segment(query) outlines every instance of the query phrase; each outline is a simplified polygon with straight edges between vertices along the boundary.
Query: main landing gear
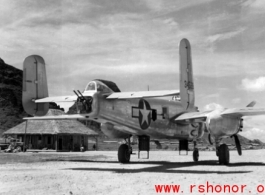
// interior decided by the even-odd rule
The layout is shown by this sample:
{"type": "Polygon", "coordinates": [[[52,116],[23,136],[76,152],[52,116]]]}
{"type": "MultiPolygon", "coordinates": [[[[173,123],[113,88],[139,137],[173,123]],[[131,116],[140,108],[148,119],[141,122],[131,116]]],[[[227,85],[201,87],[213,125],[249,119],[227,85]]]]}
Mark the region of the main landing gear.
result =
{"type": "MultiPolygon", "coordinates": [[[[130,159],[130,155],[132,154],[131,139],[130,141],[131,136],[127,138],[125,138],[126,143],[121,145],[120,146],[118,150],[118,161],[121,163],[129,163],[130,159]]],[[[138,158],[140,158],[140,152],[142,151],[146,151],[147,153],[147,159],[149,158],[150,144],[150,137],[145,135],[140,135],[142,136],[138,136],[138,158]]]]}
{"type": "Polygon", "coordinates": [[[127,140],[125,138],[126,144],[121,144],[118,150],[118,158],[119,162],[124,163],[129,163],[130,161],[130,156],[132,153],[132,149],[130,140],[130,136],[127,140]]]}
{"type": "Polygon", "coordinates": [[[218,149],[219,164],[221,164],[228,165],[230,160],[229,148],[228,147],[226,144],[222,144],[218,149]]]}
{"type": "Polygon", "coordinates": [[[131,153],[128,145],[127,144],[124,144],[120,145],[120,146],[118,150],[118,158],[119,162],[124,163],[128,163],[130,161],[130,157],[131,153]]]}
{"type": "Polygon", "coordinates": [[[218,156],[218,160],[220,165],[228,165],[230,161],[230,157],[229,150],[228,146],[226,144],[222,144],[220,145],[221,140],[222,139],[218,138],[216,139],[215,140],[216,152],[216,156],[218,156]]]}

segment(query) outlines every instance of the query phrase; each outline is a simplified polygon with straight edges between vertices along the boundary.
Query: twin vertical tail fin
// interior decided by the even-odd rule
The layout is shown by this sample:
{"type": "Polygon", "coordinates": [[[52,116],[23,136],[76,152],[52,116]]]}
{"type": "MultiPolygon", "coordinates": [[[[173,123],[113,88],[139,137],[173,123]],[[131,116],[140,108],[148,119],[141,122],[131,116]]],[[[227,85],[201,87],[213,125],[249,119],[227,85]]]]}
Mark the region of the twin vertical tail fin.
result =
{"type": "Polygon", "coordinates": [[[48,111],[49,107],[49,103],[40,103],[36,104],[34,101],[35,100],[43,98],[48,97],[48,90],[45,65],[44,59],[40,56],[36,55],[33,55],[28,57],[24,60],[23,67],[23,86],[22,101],[24,110],[29,114],[35,116],[41,116],[45,115],[48,111]]]}
{"type": "Polygon", "coordinates": [[[191,47],[189,42],[187,39],[183,39],[180,41],[179,48],[179,56],[180,76],[180,93],[181,101],[183,108],[187,110],[190,110],[194,109],[195,99],[194,87],[193,76],[192,64],[191,53],[191,47]]]}

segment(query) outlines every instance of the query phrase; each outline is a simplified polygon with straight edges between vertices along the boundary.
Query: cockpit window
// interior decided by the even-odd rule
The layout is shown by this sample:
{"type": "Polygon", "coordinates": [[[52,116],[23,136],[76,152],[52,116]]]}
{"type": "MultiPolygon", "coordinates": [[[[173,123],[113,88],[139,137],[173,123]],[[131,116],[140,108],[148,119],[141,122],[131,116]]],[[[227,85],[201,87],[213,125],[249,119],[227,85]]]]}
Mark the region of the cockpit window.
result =
{"type": "Polygon", "coordinates": [[[95,89],[95,84],[96,83],[93,82],[89,83],[86,89],[86,91],[94,91],[95,89]]]}
{"type": "Polygon", "coordinates": [[[106,86],[98,81],[93,81],[89,83],[86,88],[85,91],[95,91],[107,93],[111,93],[112,91],[106,86]]]}

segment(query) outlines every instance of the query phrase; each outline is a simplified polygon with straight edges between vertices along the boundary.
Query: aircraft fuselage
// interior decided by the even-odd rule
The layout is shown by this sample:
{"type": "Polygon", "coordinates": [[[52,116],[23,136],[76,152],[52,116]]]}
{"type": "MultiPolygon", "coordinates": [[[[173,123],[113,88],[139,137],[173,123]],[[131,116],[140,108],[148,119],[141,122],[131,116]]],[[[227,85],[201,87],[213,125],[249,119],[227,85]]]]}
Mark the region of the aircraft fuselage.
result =
{"type": "MultiPolygon", "coordinates": [[[[100,105],[98,114],[99,118],[101,118],[111,122],[117,130],[121,129],[129,134],[147,135],[153,138],[183,139],[187,139],[192,138],[190,135],[190,131],[195,128],[190,125],[181,125],[174,122],[172,118],[185,112],[182,105],[179,101],[172,101],[159,98],[132,99],[119,99],[109,100],[104,97],[99,95],[98,100],[100,101],[100,105]]],[[[113,134],[113,128],[112,131],[113,134]]]]}

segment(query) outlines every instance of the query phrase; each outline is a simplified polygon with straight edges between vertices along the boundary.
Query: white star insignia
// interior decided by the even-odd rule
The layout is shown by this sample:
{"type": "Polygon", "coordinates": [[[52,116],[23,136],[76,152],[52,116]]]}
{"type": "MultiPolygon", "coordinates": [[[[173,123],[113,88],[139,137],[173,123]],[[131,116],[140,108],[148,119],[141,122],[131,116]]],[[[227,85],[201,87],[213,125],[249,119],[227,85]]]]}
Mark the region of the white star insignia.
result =
{"type": "Polygon", "coordinates": [[[145,102],[143,102],[143,109],[140,109],[140,111],[142,115],[143,116],[141,125],[145,124],[143,123],[146,122],[147,126],[149,124],[148,121],[148,117],[150,113],[150,110],[147,110],[146,107],[145,102]]]}

